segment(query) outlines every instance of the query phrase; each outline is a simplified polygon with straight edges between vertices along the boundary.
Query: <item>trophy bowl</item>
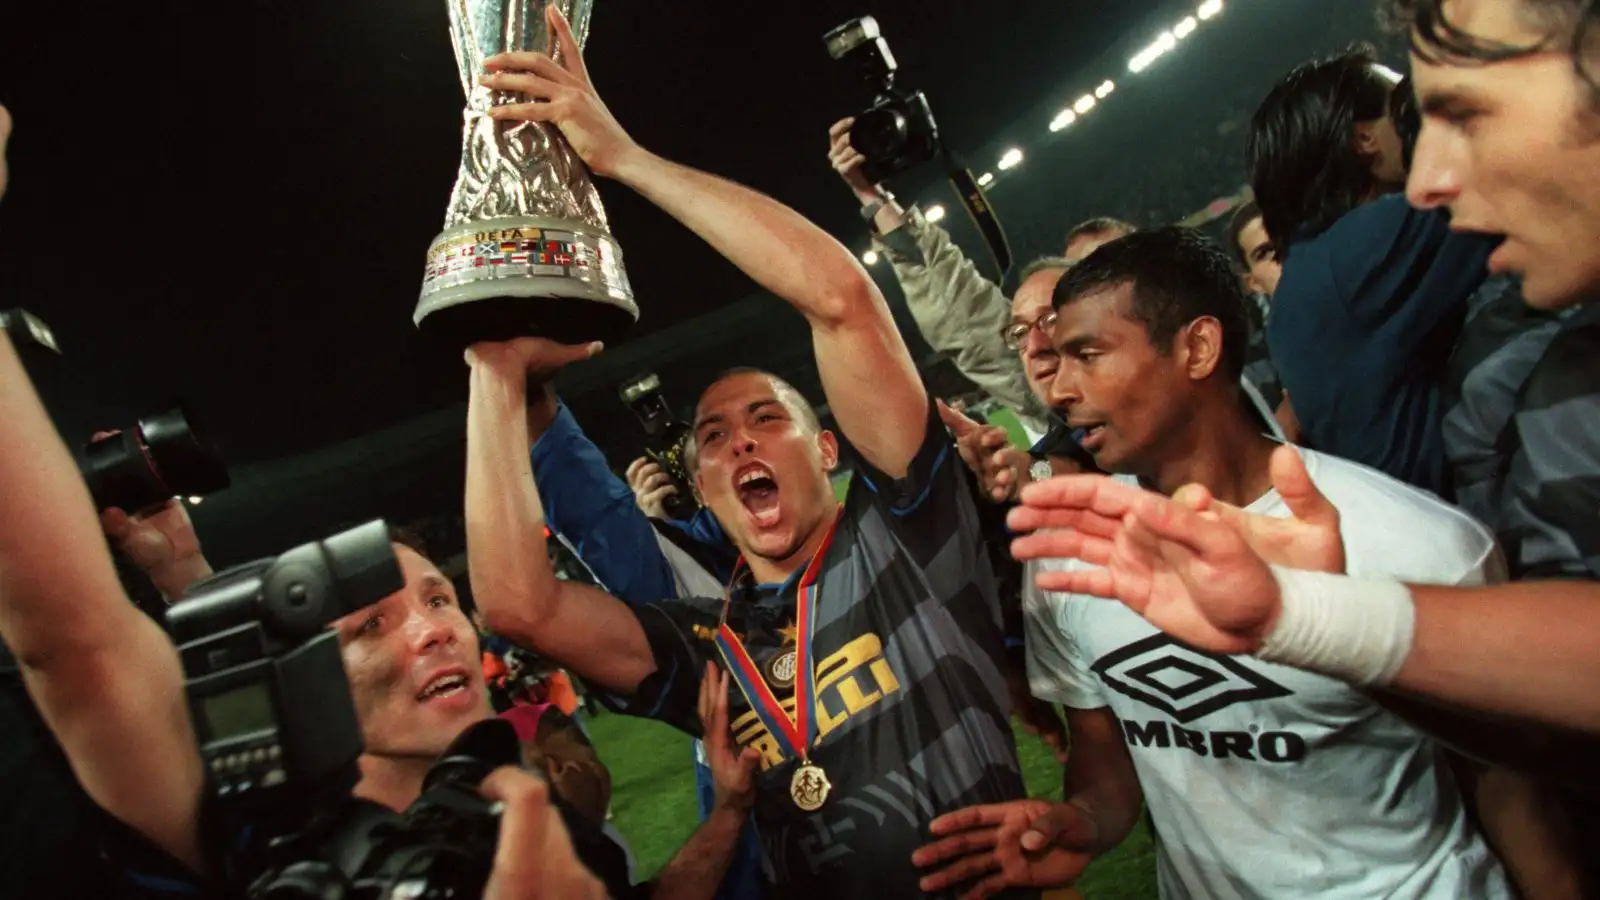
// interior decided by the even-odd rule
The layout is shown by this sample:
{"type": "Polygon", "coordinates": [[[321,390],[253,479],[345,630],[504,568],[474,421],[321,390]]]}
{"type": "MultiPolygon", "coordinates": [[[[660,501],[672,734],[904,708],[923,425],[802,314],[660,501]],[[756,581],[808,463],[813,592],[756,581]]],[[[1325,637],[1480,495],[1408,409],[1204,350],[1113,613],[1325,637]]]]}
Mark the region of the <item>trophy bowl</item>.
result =
{"type": "Polygon", "coordinates": [[[562,9],[580,46],[586,39],[594,0],[447,0],[453,45],[466,98],[461,164],[443,229],[428,248],[421,292],[412,320],[426,334],[462,347],[478,342],[537,335],[566,343],[619,339],[639,317],[618,245],[612,237],[590,171],[554,126],[544,123],[502,122],[485,114],[497,103],[518,102],[521,97],[492,91],[477,83],[486,58],[502,51],[541,51],[561,62],[543,13],[553,3],[562,9]]]}

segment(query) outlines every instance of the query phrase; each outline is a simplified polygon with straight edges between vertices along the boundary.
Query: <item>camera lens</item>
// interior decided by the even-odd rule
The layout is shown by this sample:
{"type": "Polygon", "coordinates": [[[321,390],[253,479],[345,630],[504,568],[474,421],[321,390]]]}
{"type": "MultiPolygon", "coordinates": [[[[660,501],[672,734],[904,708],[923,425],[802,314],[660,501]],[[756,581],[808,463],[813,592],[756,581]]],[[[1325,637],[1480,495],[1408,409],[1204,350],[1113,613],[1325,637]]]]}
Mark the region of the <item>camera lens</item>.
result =
{"type": "Polygon", "coordinates": [[[850,131],[851,146],[870,160],[883,161],[895,158],[902,153],[907,131],[906,117],[898,110],[889,106],[880,106],[859,116],[850,131]]]}

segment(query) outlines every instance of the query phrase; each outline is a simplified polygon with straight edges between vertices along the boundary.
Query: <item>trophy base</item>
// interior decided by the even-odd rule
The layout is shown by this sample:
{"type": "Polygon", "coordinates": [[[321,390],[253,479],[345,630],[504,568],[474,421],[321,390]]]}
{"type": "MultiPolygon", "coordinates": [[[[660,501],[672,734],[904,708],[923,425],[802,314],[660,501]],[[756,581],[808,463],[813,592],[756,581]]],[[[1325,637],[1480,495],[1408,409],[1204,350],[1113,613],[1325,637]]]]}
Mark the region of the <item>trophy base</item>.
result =
{"type": "Polygon", "coordinates": [[[603,231],[574,222],[541,217],[504,217],[478,221],[442,232],[429,248],[422,292],[414,314],[414,323],[426,334],[462,347],[481,341],[498,341],[537,335],[565,343],[618,340],[636,321],[638,313],[616,243],[603,231]]]}
{"type": "Polygon", "coordinates": [[[480,341],[504,341],[522,337],[541,337],[567,344],[603,341],[610,345],[626,335],[635,323],[634,315],[621,308],[578,298],[517,296],[491,296],[439,308],[417,322],[425,336],[460,350],[480,341]]]}

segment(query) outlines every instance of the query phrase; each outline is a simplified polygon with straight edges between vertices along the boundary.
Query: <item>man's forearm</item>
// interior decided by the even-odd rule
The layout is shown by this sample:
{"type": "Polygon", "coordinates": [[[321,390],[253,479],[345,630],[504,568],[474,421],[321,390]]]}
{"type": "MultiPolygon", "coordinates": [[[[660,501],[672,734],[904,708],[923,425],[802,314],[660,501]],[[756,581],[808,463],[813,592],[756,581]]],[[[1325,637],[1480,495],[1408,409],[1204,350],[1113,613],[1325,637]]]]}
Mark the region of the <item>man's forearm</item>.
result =
{"type": "Polygon", "coordinates": [[[722,805],[715,808],[672,859],[660,870],[652,896],[653,900],[694,900],[714,897],[731,863],[748,815],[745,811],[722,805]]]}
{"type": "Polygon", "coordinates": [[[1465,753],[1522,770],[1557,771],[1562,761],[1591,751],[1555,733],[1533,741],[1538,729],[1495,721],[1490,715],[1476,723],[1461,710],[1531,719],[1600,735],[1600,698],[1592,691],[1600,676],[1600,586],[1590,582],[1524,582],[1486,587],[1403,586],[1393,582],[1293,570],[1274,570],[1283,596],[1280,614],[1258,655],[1270,661],[1306,668],[1376,690],[1384,703],[1465,753]],[[1493,746],[1483,746],[1484,731],[1494,737],[1493,746]]]}
{"type": "Polygon", "coordinates": [[[555,596],[556,581],[545,544],[543,511],[534,483],[529,452],[525,375],[498,371],[487,363],[472,366],[468,418],[465,514],[470,579],[474,596],[494,630],[512,635],[547,618],[542,603],[555,596]]]}
{"type": "Polygon", "coordinates": [[[76,654],[109,646],[141,614],[129,603],[118,579],[88,491],[70,455],[38,399],[9,339],[0,331],[0,420],[6,423],[0,431],[0,631],[16,658],[26,666],[44,667],[58,660],[70,667],[76,654]]]}
{"type": "Polygon", "coordinates": [[[1096,838],[1090,850],[1093,855],[1098,856],[1110,851],[1127,838],[1137,824],[1142,808],[1140,797],[1130,797],[1088,785],[1072,786],[1073,780],[1069,773],[1063,795],[1066,802],[1077,806],[1096,825],[1096,838]]]}
{"type": "Polygon", "coordinates": [[[619,162],[612,175],[681,222],[760,285],[791,304],[812,323],[836,321],[849,314],[854,304],[870,298],[872,283],[848,249],[792,209],[752,189],[638,150],[619,162]]]}
{"type": "Polygon", "coordinates": [[[162,630],[130,602],[120,584],[86,486],[17,359],[9,339],[0,333],[0,480],[0,632],[22,666],[27,689],[71,763],[78,781],[99,806],[140,832],[196,872],[206,871],[196,821],[205,778],[185,698],[178,653],[162,630]]]}
{"type": "Polygon", "coordinates": [[[1411,587],[1416,612],[1412,649],[1394,680],[1395,687],[1478,709],[1536,719],[1600,734],[1600,637],[1600,584],[1580,581],[1520,582],[1483,588],[1411,587]]]}

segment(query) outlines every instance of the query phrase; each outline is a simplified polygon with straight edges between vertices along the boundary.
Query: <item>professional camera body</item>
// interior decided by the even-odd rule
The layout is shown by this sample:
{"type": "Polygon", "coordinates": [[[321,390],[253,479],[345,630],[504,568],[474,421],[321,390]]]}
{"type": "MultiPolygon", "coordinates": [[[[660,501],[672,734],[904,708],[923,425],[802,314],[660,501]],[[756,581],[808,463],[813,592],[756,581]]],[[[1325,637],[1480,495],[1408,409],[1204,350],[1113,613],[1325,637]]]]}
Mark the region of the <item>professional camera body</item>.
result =
{"type": "Polygon", "coordinates": [[[857,114],[850,132],[850,145],[867,159],[861,170],[868,181],[875,184],[935,158],[942,151],[937,126],[923,92],[908,90],[895,85],[897,64],[873,17],[867,16],[846,23],[828,32],[824,39],[832,59],[853,63],[860,77],[874,93],[874,101],[867,110],[857,114]]]}
{"type": "Polygon", "coordinates": [[[341,658],[338,633],[327,628],[335,619],[375,603],[405,585],[384,521],[378,520],[319,541],[296,547],[278,556],[227,569],[193,585],[166,613],[167,629],[178,646],[202,759],[211,775],[217,800],[235,812],[296,818],[326,797],[348,793],[360,778],[356,762],[363,749],[362,734],[341,658]]]}
{"type": "Polygon", "coordinates": [[[492,718],[468,728],[428,771],[420,797],[401,815],[370,801],[350,799],[307,829],[279,843],[273,854],[284,862],[269,868],[251,885],[249,896],[266,900],[338,900],[346,898],[480,897],[489,877],[498,840],[499,812],[477,792],[479,783],[497,767],[520,763],[520,746],[512,725],[492,718]]]}
{"type": "MultiPolygon", "coordinates": [[[[250,836],[219,861],[225,883],[255,900],[409,900],[480,897],[492,868],[499,835],[500,812],[478,794],[479,783],[493,769],[522,762],[521,745],[512,724],[494,718],[463,731],[428,772],[420,795],[403,814],[352,795],[364,742],[332,622],[405,587],[385,522],[378,520],[264,560],[232,568],[196,584],[167,613],[168,629],[179,648],[192,717],[213,796],[213,817],[204,824],[228,837],[250,836]]],[[[580,859],[619,900],[633,898],[625,853],[559,797],[552,796],[580,859]]]]}
{"type": "Polygon", "coordinates": [[[175,496],[202,496],[228,487],[229,475],[218,450],[204,429],[197,427],[192,412],[180,405],[141,417],[134,426],[90,442],[81,453],[80,466],[98,509],[116,507],[132,513],[157,505],[175,496]]]}
{"type": "Polygon", "coordinates": [[[656,374],[645,374],[624,385],[619,391],[620,398],[637,416],[646,434],[646,453],[675,483],[678,492],[667,497],[664,506],[668,517],[679,520],[689,520],[699,508],[691,490],[686,457],[688,442],[692,436],[690,425],[675,417],[661,390],[661,382],[656,374]]]}

